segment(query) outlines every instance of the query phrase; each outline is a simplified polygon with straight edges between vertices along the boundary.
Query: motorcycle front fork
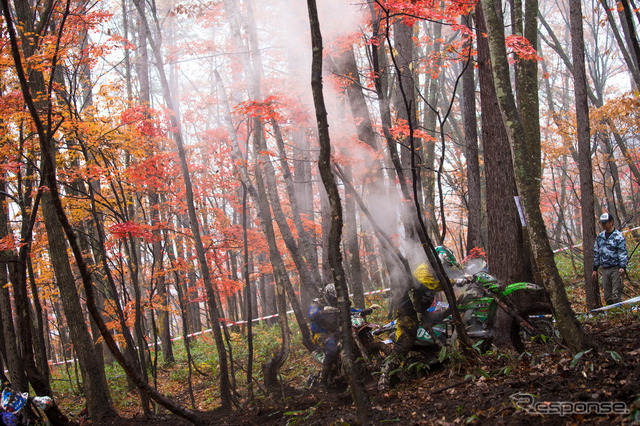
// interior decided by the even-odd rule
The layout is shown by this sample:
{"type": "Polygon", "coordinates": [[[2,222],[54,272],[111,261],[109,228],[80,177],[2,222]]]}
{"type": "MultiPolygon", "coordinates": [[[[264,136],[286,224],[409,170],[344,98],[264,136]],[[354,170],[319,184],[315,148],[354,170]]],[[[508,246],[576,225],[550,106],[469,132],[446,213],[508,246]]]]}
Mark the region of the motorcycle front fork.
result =
{"type": "Polygon", "coordinates": [[[534,326],[530,324],[527,320],[518,314],[517,310],[502,301],[502,300],[496,299],[495,300],[499,307],[516,320],[523,329],[525,331],[531,335],[537,334],[534,326]]]}

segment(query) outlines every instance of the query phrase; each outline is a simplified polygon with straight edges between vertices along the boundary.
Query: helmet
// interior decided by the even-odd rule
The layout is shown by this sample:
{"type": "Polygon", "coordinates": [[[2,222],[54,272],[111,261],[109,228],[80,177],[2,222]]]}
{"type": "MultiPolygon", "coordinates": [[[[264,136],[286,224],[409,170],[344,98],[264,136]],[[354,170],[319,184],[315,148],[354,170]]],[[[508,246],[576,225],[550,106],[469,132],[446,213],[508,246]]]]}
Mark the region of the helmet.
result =
{"type": "Polygon", "coordinates": [[[322,291],[326,301],[330,304],[333,305],[337,305],[337,294],[335,286],[333,283],[330,283],[325,286],[322,291]]]}
{"type": "Polygon", "coordinates": [[[454,254],[451,250],[444,246],[439,246],[434,249],[439,258],[443,266],[453,268],[461,268],[457,261],[454,254]]]}
{"type": "Polygon", "coordinates": [[[431,290],[438,291],[442,290],[440,282],[434,275],[430,267],[427,263],[422,263],[413,272],[414,276],[420,283],[426,287],[431,290]]]}

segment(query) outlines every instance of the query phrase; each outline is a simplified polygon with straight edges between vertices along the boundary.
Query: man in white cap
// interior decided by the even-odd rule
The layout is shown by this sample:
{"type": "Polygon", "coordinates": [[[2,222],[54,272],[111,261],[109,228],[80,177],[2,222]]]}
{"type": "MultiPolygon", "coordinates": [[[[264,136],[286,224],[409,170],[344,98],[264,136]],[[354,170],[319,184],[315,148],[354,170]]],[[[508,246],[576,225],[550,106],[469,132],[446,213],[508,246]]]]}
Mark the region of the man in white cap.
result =
{"type": "Polygon", "coordinates": [[[613,218],[609,213],[605,213],[600,216],[600,223],[603,230],[596,238],[594,246],[594,268],[592,276],[595,282],[598,277],[598,270],[600,269],[602,277],[602,285],[605,302],[608,305],[621,302],[623,286],[621,277],[625,272],[628,259],[626,241],[622,233],[614,228],[613,218]]]}

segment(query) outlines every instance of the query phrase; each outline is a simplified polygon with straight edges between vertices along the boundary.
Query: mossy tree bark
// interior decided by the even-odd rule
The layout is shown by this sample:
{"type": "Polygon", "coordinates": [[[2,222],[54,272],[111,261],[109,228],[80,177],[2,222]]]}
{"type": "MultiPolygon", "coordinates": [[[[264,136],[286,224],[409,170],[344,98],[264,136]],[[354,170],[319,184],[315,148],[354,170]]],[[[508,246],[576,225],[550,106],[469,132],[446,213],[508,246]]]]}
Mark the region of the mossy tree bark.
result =
{"type": "MultiPolygon", "coordinates": [[[[523,123],[523,118],[517,108],[509,74],[509,64],[505,45],[504,24],[500,18],[494,0],[481,0],[486,27],[495,89],[503,121],[509,138],[518,191],[523,208],[523,213],[529,233],[531,250],[536,261],[541,280],[551,297],[559,330],[570,350],[577,353],[590,345],[569,303],[564,285],[558,271],[546,231],[545,225],[539,205],[539,181],[536,174],[531,173],[530,147],[539,145],[539,131],[526,132],[528,128],[523,123]]],[[[532,7],[527,1],[527,7],[532,7]]]]}

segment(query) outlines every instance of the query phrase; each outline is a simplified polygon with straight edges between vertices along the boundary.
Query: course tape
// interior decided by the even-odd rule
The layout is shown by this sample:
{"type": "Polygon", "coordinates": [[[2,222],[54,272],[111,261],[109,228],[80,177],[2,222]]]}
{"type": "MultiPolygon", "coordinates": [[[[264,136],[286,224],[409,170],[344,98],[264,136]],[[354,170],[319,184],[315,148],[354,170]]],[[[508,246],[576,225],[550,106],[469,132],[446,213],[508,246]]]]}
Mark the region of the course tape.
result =
{"type": "MultiPolygon", "coordinates": [[[[620,307],[624,305],[631,304],[636,304],[640,303],[640,296],[639,296],[621,302],[609,305],[591,310],[579,315],[588,315],[601,312],[620,307]]],[[[633,308],[637,310],[637,307],[633,308]]]]}
{"type": "MultiPolygon", "coordinates": [[[[571,249],[580,247],[584,244],[582,243],[580,243],[578,244],[554,250],[553,252],[556,253],[567,250],[571,250],[571,249]]],[[[622,231],[623,234],[630,232],[636,231],[636,230],[640,229],[640,227],[636,227],[631,229],[625,230],[622,231]]]]}
{"type": "MultiPolygon", "coordinates": [[[[583,316],[587,316],[591,317],[594,314],[602,312],[629,304],[636,304],[640,303],[640,296],[617,303],[592,310],[576,315],[583,316]]],[[[208,329],[187,335],[190,338],[212,332],[212,329],[208,329]]],[[[227,326],[232,325],[237,325],[246,324],[248,321],[239,321],[235,322],[222,319],[227,326]]],[[[60,365],[66,363],[75,362],[75,359],[68,360],[57,362],[48,362],[51,366],[60,365]]],[[[270,315],[254,319],[251,321],[260,321],[277,317],[279,315],[277,314],[270,315]]],[[[364,293],[367,295],[382,293],[390,291],[390,287],[385,289],[379,290],[364,293]]],[[[438,308],[447,308],[448,304],[441,302],[437,302],[438,308]]],[[[175,341],[182,340],[185,336],[178,336],[170,340],[175,341]]],[[[149,347],[155,346],[157,343],[150,343],[149,347]]],[[[289,314],[293,313],[293,310],[290,310],[285,313],[289,314]]]]}
{"type": "MultiPolygon", "coordinates": [[[[224,322],[228,326],[247,324],[249,322],[245,320],[237,321],[232,321],[224,319],[220,319],[220,322],[224,322]]],[[[278,317],[278,313],[253,319],[252,318],[252,322],[257,322],[269,319],[278,317]]],[[[372,291],[363,293],[365,296],[368,295],[383,293],[389,291],[390,291],[390,287],[385,289],[372,291]]],[[[190,337],[213,331],[212,329],[208,329],[198,332],[186,336],[190,337]]],[[[174,338],[173,337],[172,341],[179,340],[184,338],[184,336],[178,336],[174,338]]],[[[292,314],[294,310],[286,311],[286,314],[292,314]]]]}
{"type": "MultiPolygon", "coordinates": [[[[226,323],[224,324],[228,326],[247,324],[245,323],[249,322],[245,320],[235,322],[222,318],[218,321],[226,323]]],[[[213,329],[209,329],[203,330],[187,335],[188,338],[194,337],[209,333],[213,331],[213,329]]],[[[278,317],[278,314],[275,314],[252,319],[252,322],[256,322],[278,317]]],[[[67,360],[58,362],[53,362],[49,361],[49,365],[55,366],[56,365],[60,365],[66,363],[71,363],[76,361],[75,357],[74,359],[67,360]]],[[[372,291],[363,293],[365,295],[369,295],[382,293],[390,291],[390,287],[385,289],[372,291]]],[[[181,340],[185,338],[185,336],[178,336],[171,339],[171,341],[176,341],[181,340]]],[[[149,348],[150,347],[156,346],[158,343],[153,342],[148,344],[149,348]]],[[[294,310],[290,310],[285,313],[288,314],[292,314],[294,310]]]]}

